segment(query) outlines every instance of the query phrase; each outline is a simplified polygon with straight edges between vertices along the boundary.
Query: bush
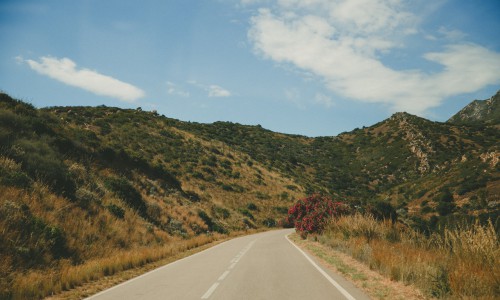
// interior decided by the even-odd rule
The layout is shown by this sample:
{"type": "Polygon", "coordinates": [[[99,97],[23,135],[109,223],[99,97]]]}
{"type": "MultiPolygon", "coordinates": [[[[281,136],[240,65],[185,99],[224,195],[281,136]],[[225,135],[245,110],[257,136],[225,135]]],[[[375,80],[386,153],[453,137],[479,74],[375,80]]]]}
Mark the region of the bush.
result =
{"type": "Polygon", "coordinates": [[[214,231],[220,233],[227,233],[227,230],[217,222],[214,222],[210,216],[204,211],[203,210],[199,210],[198,212],[198,216],[202,219],[207,226],[209,230],[210,231],[214,231]]]}
{"type": "Polygon", "coordinates": [[[239,208],[238,210],[242,215],[246,216],[252,220],[255,220],[255,217],[253,215],[248,209],[244,208],[239,208]]]}
{"type": "Polygon", "coordinates": [[[275,227],[277,226],[277,222],[272,218],[267,218],[263,221],[263,225],[270,228],[275,227]]]}
{"type": "Polygon", "coordinates": [[[230,211],[227,209],[222,207],[214,206],[212,209],[213,214],[224,219],[226,219],[230,217],[230,211]]]}
{"type": "Polygon", "coordinates": [[[185,191],[184,193],[185,197],[191,201],[192,202],[199,202],[201,199],[199,195],[196,192],[192,191],[185,191]]]}
{"type": "Polygon", "coordinates": [[[5,201],[0,207],[0,218],[3,222],[2,229],[7,232],[0,235],[3,240],[1,245],[2,255],[13,257],[18,268],[31,268],[45,265],[52,260],[70,256],[71,252],[67,245],[67,241],[64,231],[56,225],[48,223],[45,219],[38,217],[32,213],[28,205],[9,201],[5,201]],[[12,234],[14,231],[16,235],[15,239],[6,238],[6,233],[12,234]]]}
{"type": "Polygon", "coordinates": [[[98,196],[91,191],[88,190],[84,188],[78,188],[75,194],[76,199],[82,207],[87,207],[90,203],[94,202],[98,202],[99,200],[98,196]]]}
{"type": "MultiPolygon", "coordinates": [[[[75,197],[76,185],[71,176],[68,169],[61,159],[59,154],[51,148],[47,140],[19,140],[12,148],[11,150],[15,158],[21,162],[22,167],[32,178],[36,178],[47,184],[51,189],[51,190],[60,195],[72,199],[75,197]]],[[[19,180],[24,181],[24,179],[21,179],[22,175],[20,175],[19,180]]]]}
{"type": "Polygon", "coordinates": [[[141,195],[131,184],[126,178],[122,177],[110,177],[105,180],[105,185],[130,207],[137,210],[142,216],[146,216],[146,212],[147,208],[145,203],[141,195]]]}
{"type": "Polygon", "coordinates": [[[111,204],[107,206],[107,209],[115,216],[120,219],[123,219],[124,217],[125,212],[124,209],[114,204],[111,204]]]}
{"type": "Polygon", "coordinates": [[[394,223],[397,219],[397,215],[396,211],[393,206],[389,203],[385,201],[376,201],[374,205],[369,209],[370,213],[378,220],[388,220],[390,219],[394,223]]]}
{"type": "Polygon", "coordinates": [[[14,171],[12,172],[8,172],[4,173],[0,179],[1,183],[9,186],[13,186],[21,188],[28,188],[31,184],[31,179],[23,172],[18,171],[14,171]]]}
{"type": "Polygon", "coordinates": [[[318,233],[322,232],[329,219],[348,213],[348,207],[343,202],[335,202],[328,197],[315,194],[305,199],[298,200],[296,204],[289,209],[288,214],[288,222],[294,224],[295,229],[300,233],[302,237],[306,237],[310,233],[318,233]]]}
{"type": "Polygon", "coordinates": [[[248,209],[253,211],[257,211],[258,209],[257,205],[251,202],[252,203],[248,203],[247,208],[248,209]]]}
{"type": "Polygon", "coordinates": [[[455,209],[455,204],[452,202],[441,202],[437,205],[436,209],[440,216],[445,216],[449,214],[455,209]]]}
{"type": "Polygon", "coordinates": [[[448,202],[448,203],[453,201],[453,195],[448,188],[444,188],[437,198],[436,200],[439,202],[448,202]]]}

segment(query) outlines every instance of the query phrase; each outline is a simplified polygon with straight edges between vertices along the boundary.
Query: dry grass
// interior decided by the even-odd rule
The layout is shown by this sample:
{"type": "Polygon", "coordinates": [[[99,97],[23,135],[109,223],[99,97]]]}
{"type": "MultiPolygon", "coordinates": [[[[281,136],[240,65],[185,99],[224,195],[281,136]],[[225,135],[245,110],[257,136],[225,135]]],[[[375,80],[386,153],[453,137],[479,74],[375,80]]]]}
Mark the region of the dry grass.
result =
{"type": "MultiPolygon", "coordinates": [[[[0,260],[0,299],[37,299],[64,291],[115,274],[183,253],[189,250],[228,237],[220,234],[202,234],[186,238],[174,237],[159,229],[149,225],[134,211],[126,209],[124,219],[114,217],[108,210],[92,205],[84,210],[75,204],[53,194],[42,184],[35,182],[30,191],[0,186],[0,252],[2,256],[0,260]],[[50,250],[52,241],[47,238],[48,231],[63,229],[66,247],[71,251],[69,256],[56,257],[54,251],[50,250]],[[27,226],[36,232],[26,234],[27,226]]],[[[185,224],[198,224],[200,228],[204,226],[192,212],[178,208],[176,214],[185,224]]],[[[119,203],[108,194],[101,199],[106,203],[119,203]]]]}
{"type": "Polygon", "coordinates": [[[390,222],[379,222],[371,216],[357,214],[350,216],[344,216],[332,222],[324,234],[318,238],[321,242],[350,255],[393,280],[415,285],[419,288],[429,297],[448,298],[473,298],[496,299],[500,296],[500,250],[498,237],[491,223],[486,226],[476,224],[451,230],[445,230],[443,235],[434,234],[429,237],[409,229],[390,222]]]}
{"type": "Polygon", "coordinates": [[[424,295],[417,289],[400,282],[393,281],[383,276],[379,273],[358,261],[351,256],[327,246],[312,239],[304,240],[300,238],[298,234],[293,234],[290,236],[294,243],[316,257],[324,266],[348,279],[373,299],[416,300],[425,299],[424,295]]]}
{"type": "Polygon", "coordinates": [[[140,267],[159,260],[171,257],[222,238],[222,235],[212,235],[210,236],[200,236],[187,240],[180,240],[173,242],[168,245],[159,247],[150,247],[117,253],[111,256],[99,259],[90,260],[80,265],[62,264],[57,268],[50,272],[33,270],[26,273],[15,276],[12,282],[12,299],[36,299],[59,293],[75,288],[89,282],[96,281],[105,277],[110,276],[129,269],[140,267]]]}

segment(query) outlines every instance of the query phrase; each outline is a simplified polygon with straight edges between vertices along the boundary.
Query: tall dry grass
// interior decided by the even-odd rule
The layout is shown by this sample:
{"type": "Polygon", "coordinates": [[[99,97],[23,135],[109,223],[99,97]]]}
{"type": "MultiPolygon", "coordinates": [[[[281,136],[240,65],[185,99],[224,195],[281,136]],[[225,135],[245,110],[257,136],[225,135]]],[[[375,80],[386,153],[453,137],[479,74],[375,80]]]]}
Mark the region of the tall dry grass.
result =
{"type": "Polygon", "coordinates": [[[70,263],[62,264],[50,272],[46,270],[37,271],[35,270],[16,275],[12,281],[12,286],[9,297],[13,299],[38,299],[67,290],[71,289],[86,283],[127,270],[138,267],[173,256],[186,251],[209,243],[222,238],[222,235],[215,234],[199,236],[186,240],[180,240],[173,242],[168,245],[155,247],[149,247],[116,253],[111,256],[98,259],[90,260],[80,265],[73,265],[70,263]]]}
{"type": "Polygon", "coordinates": [[[491,222],[484,226],[477,223],[472,225],[459,227],[455,229],[445,229],[443,234],[434,234],[426,236],[401,225],[392,223],[389,221],[379,222],[370,215],[356,214],[342,217],[331,222],[322,236],[318,237],[319,241],[352,256],[392,279],[417,286],[429,297],[446,298],[473,298],[496,299],[500,298],[500,250],[498,236],[491,222]]]}

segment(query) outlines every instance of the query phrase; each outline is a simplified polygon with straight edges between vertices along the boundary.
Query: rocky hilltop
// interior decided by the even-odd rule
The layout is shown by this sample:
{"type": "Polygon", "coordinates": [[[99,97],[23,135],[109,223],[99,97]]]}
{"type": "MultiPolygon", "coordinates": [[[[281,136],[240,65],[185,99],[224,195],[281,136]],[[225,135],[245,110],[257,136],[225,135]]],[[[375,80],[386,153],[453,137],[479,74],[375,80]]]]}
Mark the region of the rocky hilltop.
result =
{"type": "Polygon", "coordinates": [[[496,94],[489,99],[485,100],[475,100],[465,107],[447,121],[450,123],[461,124],[469,124],[473,125],[488,124],[494,125],[500,123],[500,90],[496,94]]]}

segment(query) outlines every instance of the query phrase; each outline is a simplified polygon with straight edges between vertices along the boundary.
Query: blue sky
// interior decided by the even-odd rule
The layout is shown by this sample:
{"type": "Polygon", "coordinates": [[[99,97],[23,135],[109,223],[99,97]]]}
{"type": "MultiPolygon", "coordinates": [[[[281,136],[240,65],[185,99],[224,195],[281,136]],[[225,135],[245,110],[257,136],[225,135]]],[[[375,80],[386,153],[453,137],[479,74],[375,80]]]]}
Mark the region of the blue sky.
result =
{"type": "Polygon", "coordinates": [[[436,121],[445,121],[473,99],[488,99],[500,89],[500,0],[464,1],[456,0],[414,1],[392,0],[226,0],[62,1],[4,1],[0,2],[0,89],[39,107],[66,105],[102,105],[155,110],[169,117],[198,122],[228,121],[252,125],[259,124],[274,131],[312,136],[332,136],[359,127],[372,125],[399,111],[406,111],[436,121]]]}

